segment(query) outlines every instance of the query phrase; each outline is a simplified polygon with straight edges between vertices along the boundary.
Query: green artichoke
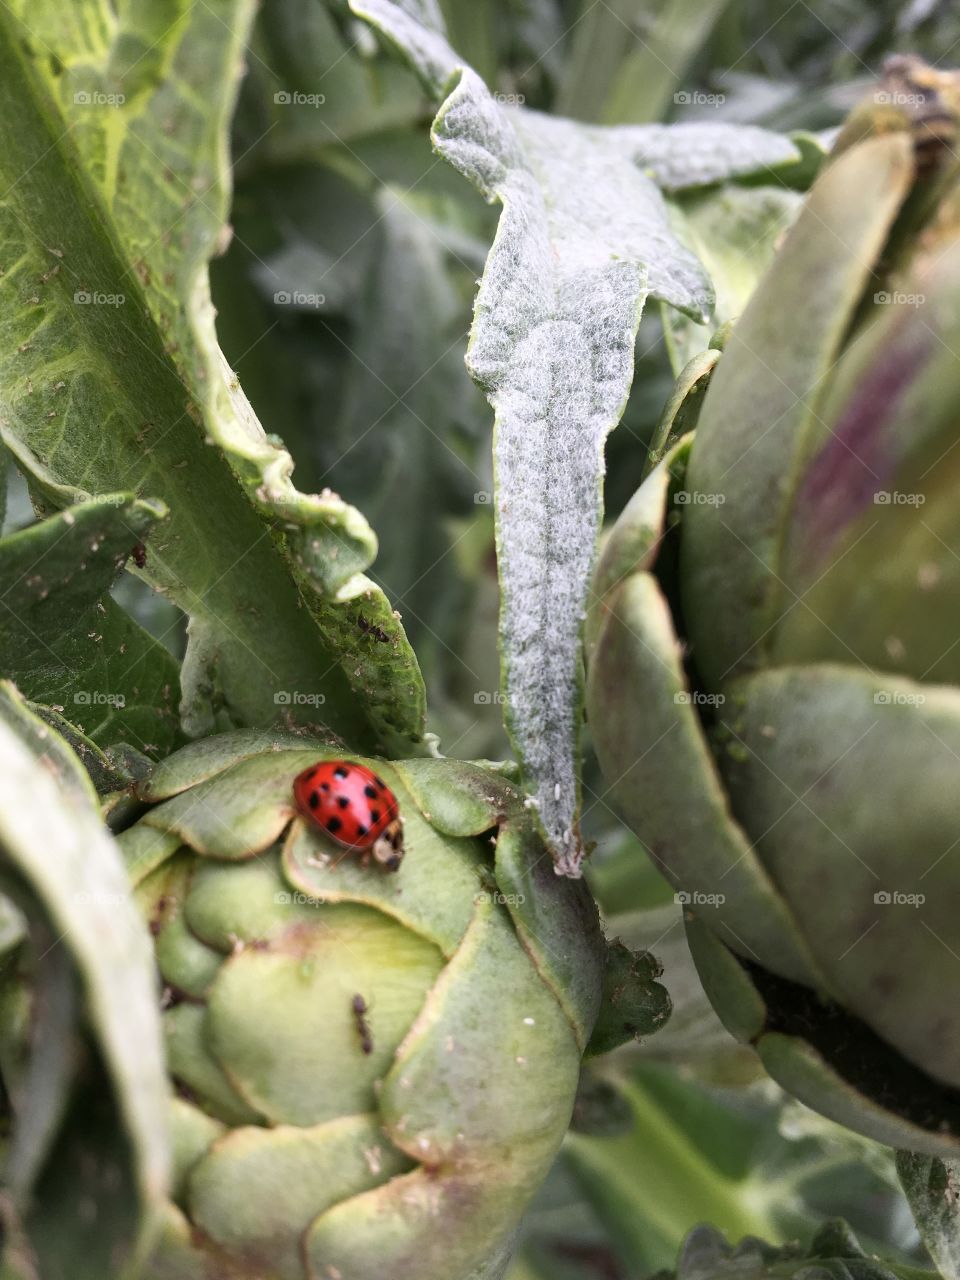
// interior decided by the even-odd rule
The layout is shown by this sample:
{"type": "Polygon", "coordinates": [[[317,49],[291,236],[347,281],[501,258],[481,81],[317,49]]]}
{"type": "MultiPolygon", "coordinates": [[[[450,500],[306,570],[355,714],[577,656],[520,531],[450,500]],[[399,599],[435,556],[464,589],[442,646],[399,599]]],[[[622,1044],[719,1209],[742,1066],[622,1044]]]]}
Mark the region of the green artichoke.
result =
{"type": "Polygon", "coordinates": [[[960,458],[960,195],[950,133],[957,121],[958,77],[897,59],[886,88],[854,117],[716,363],[694,433],[677,442],[627,506],[604,548],[588,630],[588,709],[596,751],[620,808],[685,905],[689,940],[706,990],[730,1030],[756,1047],[771,1075],[813,1108],[885,1143],[928,1153],[955,1154],[960,1144],[960,1005],[950,996],[960,972],[960,519],[954,477],[960,458]]]}
{"type": "Polygon", "coordinates": [[[192,744],[161,763],[139,792],[150,808],[119,839],[152,933],[163,983],[168,1064],[176,1095],[172,1104],[175,1170],[166,1230],[148,1276],[281,1280],[455,1280],[501,1276],[521,1212],[549,1168],[570,1119],[582,1055],[598,1012],[604,955],[596,910],[583,886],[555,876],[519,793],[504,776],[479,766],[434,759],[367,762],[395,793],[403,820],[405,856],[396,872],[346,855],[294,808],[291,786],[301,769],[343,753],[296,735],[240,731],[192,744]]]}

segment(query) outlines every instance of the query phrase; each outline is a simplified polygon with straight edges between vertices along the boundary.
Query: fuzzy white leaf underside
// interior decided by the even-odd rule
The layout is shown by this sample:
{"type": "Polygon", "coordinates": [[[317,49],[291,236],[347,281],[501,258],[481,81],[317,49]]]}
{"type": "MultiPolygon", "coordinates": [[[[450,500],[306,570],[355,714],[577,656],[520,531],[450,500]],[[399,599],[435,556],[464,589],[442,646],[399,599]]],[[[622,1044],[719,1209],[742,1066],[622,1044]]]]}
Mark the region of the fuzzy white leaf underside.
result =
{"type": "Polygon", "coordinates": [[[479,287],[467,363],[494,406],[497,544],[501,591],[501,646],[507,723],[560,871],[577,875],[580,860],[578,755],[582,705],[582,626],[602,515],[603,444],[623,412],[632,379],[634,340],[647,293],[700,320],[708,317],[714,298],[704,269],[671,231],[668,207],[647,167],[673,185],[696,184],[788,159],[794,154],[790,143],[760,130],[739,131],[721,126],[685,126],[688,165],[672,154],[666,127],[597,128],[504,105],[449,46],[436,8],[427,0],[352,0],[352,8],[398,46],[442,105],[432,127],[435,148],[504,211],[479,287]]]}

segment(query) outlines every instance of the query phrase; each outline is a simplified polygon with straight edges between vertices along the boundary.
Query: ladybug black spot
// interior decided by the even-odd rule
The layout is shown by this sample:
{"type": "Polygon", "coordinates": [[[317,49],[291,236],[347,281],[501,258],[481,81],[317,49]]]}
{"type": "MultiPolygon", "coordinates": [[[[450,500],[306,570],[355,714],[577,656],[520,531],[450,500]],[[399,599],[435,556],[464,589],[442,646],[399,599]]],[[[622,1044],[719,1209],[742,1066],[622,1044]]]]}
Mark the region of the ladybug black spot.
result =
{"type": "Polygon", "coordinates": [[[374,783],[378,789],[383,790],[385,789],[385,784],[379,776],[374,775],[374,783]]]}
{"type": "Polygon", "coordinates": [[[377,809],[372,809],[370,815],[372,822],[375,824],[379,822],[381,817],[381,812],[377,809]]]}
{"type": "Polygon", "coordinates": [[[377,797],[377,791],[372,785],[368,784],[364,788],[364,795],[371,800],[375,800],[377,797]]]}
{"type": "Polygon", "coordinates": [[[310,793],[308,800],[308,804],[311,809],[315,809],[319,806],[320,798],[319,793],[315,790],[310,793]]]}
{"type": "Polygon", "coordinates": [[[327,830],[332,833],[338,832],[342,826],[341,820],[334,815],[327,819],[325,825],[327,830]]]}
{"type": "Polygon", "coordinates": [[[335,776],[339,778],[345,778],[349,776],[349,769],[344,766],[338,766],[334,771],[335,776]]]}
{"type": "Polygon", "coordinates": [[[330,784],[324,781],[321,785],[321,790],[325,792],[330,792],[330,784]]]}
{"type": "Polygon", "coordinates": [[[337,799],[337,803],[340,809],[347,809],[349,805],[349,799],[344,796],[339,796],[337,799]]]}
{"type": "Polygon", "coordinates": [[[361,838],[365,837],[368,833],[369,828],[363,824],[358,824],[356,829],[357,835],[361,838]]]}

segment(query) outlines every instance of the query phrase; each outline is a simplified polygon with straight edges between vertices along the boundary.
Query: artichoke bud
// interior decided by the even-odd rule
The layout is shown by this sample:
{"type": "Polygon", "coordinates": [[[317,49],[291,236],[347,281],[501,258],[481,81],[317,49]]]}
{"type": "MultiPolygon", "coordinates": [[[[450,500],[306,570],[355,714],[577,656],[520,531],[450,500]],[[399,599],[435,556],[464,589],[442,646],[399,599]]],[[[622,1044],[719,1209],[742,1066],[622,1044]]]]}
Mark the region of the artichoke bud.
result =
{"type": "Polygon", "coordinates": [[[941,145],[960,108],[960,73],[926,70],[918,60],[897,58],[885,80],[843,131],[838,151],[813,188],[791,232],[736,328],[711,380],[690,461],[687,485],[702,498],[685,512],[683,595],[700,672],[712,686],[731,673],[799,659],[854,660],[927,680],[953,679],[960,655],[945,658],[943,640],[953,621],[944,603],[957,583],[957,523],[948,496],[950,465],[934,466],[955,440],[959,368],[953,354],[960,336],[960,238],[957,234],[958,177],[949,148],[936,201],[903,232],[919,182],[930,178],[929,148],[918,150],[917,131],[941,145]]]}
{"type": "Polygon", "coordinates": [[[556,877],[512,783],[480,767],[451,761],[365,762],[400,803],[405,857],[394,871],[342,849],[296,807],[291,786],[304,770],[339,753],[298,736],[237,732],[187,747],[160,764],[139,792],[151,807],[120,839],[152,934],[165,991],[165,1023],[177,1168],[166,1233],[152,1275],[188,1274],[305,1280],[313,1276],[439,1280],[488,1275],[489,1260],[507,1248],[522,1210],[556,1154],[572,1110],[580,1063],[599,1008],[603,951],[596,912],[582,884],[556,877]]]}
{"type": "Polygon", "coordinates": [[[957,136],[957,120],[960,113],[960,79],[956,71],[939,69],[928,65],[919,56],[908,54],[896,54],[886,58],[882,76],[874,88],[852,111],[836,140],[832,153],[835,157],[867,138],[893,133],[907,132],[912,136],[918,176],[926,176],[951,160],[957,136]]]}
{"type": "Polygon", "coordinates": [[[960,437],[960,184],[948,140],[960,109],[960,77],[901,59],[891,64],[886,82],[853,118],[733,330],[710,377],[692,438],[680,439],[630,502],[604,545],[588,627],[587,709],[597,755],[620,809],[677,892],[703,986],[729,1029],[756,1048],[769,1072],[806,1104],[889,1145],[941,1155],[960,1151],[960,1013],[950,999],[960,952],[957,763],[960,758],[960,510],[955,499],[960,437]]]}

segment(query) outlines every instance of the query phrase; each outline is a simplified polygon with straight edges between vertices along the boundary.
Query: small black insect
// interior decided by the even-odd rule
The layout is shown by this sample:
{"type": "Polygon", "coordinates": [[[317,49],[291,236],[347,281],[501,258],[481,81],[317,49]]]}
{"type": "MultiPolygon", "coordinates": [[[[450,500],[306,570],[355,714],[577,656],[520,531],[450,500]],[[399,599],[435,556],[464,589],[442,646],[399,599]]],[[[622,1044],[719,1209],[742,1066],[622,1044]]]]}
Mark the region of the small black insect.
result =
{"type": "Polygon", "coordinates": [[[147,555],[146,546],[141,540],[135,544],[130,553],[137,567],[141,569],[145,568],[147,555]]]}
{"type": "Polygon", "coordinates": [[[358,615],[357,624],[360,630],[365,634],[370,636],[381,643],[389,643],[391,639],[390,635],[376,624],[371,622],[361,613],[358,615]]]}
{"type": "Polygon", "coordinates": [[[368,1007],[362,995],[357,994],[352,997],[352,1008],[363,1053],[367,1055],[371,1054],[374,1046],[370,1027],[367,1019],[368,1007]]]}

